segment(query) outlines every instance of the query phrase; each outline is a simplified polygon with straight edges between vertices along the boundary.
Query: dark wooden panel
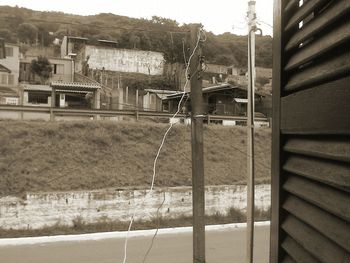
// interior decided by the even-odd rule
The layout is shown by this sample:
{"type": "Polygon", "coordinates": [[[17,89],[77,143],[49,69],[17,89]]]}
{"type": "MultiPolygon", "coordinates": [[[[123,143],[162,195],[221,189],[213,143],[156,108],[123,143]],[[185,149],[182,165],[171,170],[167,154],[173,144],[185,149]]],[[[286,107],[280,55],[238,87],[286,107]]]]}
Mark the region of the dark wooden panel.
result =
{"type": "Polygon", "coordinates": [[[317,260],[302,247],[295,241],[291,238],[287,236],[284,241],[283,240],[282,246],[284,249],[289,255],[293,261],[293,262],[304,263],[318,263],[319,261],[317,260]]]}
{"type": "Polygon", "coordinates": [[[350,0],[341,0],[334,3],[320,15],[316,17],[311,21],[302,27],[298,32],[293,35],[286,45],[285,50],[287,51],[292,49],[298,47],[300,43],[301,43],[307,39],[313,37],[317,33],[324,29],[327,26],[332,23],[338,18],[342,16],[350,11],[350,0]]]}
{"type": "Polygon", "coordinates": [[[282,261],[282,263],[295,263],[295,262],[290,256],[286,255],[282,261]]]}
{"type": "MultiPolygon", "coordinates": [[[[322,234],[336,243],[343,248],[348,252],[350,252],[350,240],[349,236],[350,230],[350,223],[342,220],[312,205],[305,201],[293,196],[289,196],[283,205],[283,208],[305,223],[306,223],[322,234]]],[[[300,260],[295,260],[298,262],[300,260]]]]}
{"type": "Polygon", "coordinates": [[[342,161],[346,162],[350,162],[350,138],[344,138],[322,137],[315,137],[304,136],[300,137],[289,138],[284,146],[284,150],[291,153],[295,153],[302,154],[310,156],[319,157],[328,159],[342,161]]]}
{"type": "Polygon", "coordinates": [[[313,204],[346,221],[350,221],[350,196],[346,193],[323,184],[320,184],[313,181],[296,176],[288,175],[288,178],[284,184],[283,189],[313,204]]]}
{"type": "Polygon", "coordinates": [[[285,87],[285,91],[293,91],[297,89],[304,88],[302,87],[313,85],[327,81],[331,79],[335,79],[338,76],[340,76],[350,72],[350,52],[332,57],[331,59],[318,63],[314,64],[310,67],[301,69],[290,77],[285,87]]]}
{"type": "Polygon", "coordinates": [[[327,2],[329,0],[307,0],[309,1],[304,1],[304,3],[299,9],[290,19],[285,27],[285,30],[288,30],[295,26],[311,13],[318,7],[327,2]]]}
{"type": "Polygon", "coordinates": [[[299,220],[292,216],[288,216],[282,224],[282,228],[302,247],[307,251],[314,257],[321,262],[336,263],[349,262],[349,254],[343,249],[325,237],[315,230],[303,223],[299,220]]]}
{"type": "Polygon", "coordinates": [[[299,6],[299,0],[292,0],[288,1],[288,2],[284,9],[284,13],[287,13],[291,11],[295,6],[299,6]]]}
{"type": "MultiPolygon", "coordinates": [[[[282,28],[283,21],[282,20],[282,12],[286,2],[285,0],[282,4],[282,0],[274,0],[274,17],[273,36],[274,34],[273,43],[273,51],[274,49],[273,60],[273,102],[272,114],[273,120],[272,133],[273,138],[272,142],[271,185],[271,212],[270,257],[270,263],[277,263],[281,261],[280,245],[281,243],[280,239],[281,235],[280,226],[280,199],[281,181],[280,175],[281,171],[280,158],[281,149],[280,138],[280,102],[282,77],[282,73],[281,69],[283,64],[281,55],[283,43],[282,28]]],[[[284,15],[283,20],[287,18],[284,15]]]]}
{"type": "Polygon", "coordinates": [[[350,192],[350,164],[340,162],[328,161],[324,159],[320,159],[312,158],[300,155],[292,155],[287,158],[287,162],[283,165],[283,169],[288,172],[312,179],[338,188],[345,191],[350,192]]]}
{"type": "Polygon", "coordinates": [[[329,31],[328,33],[306,45],[305,47],[300,48],[300,50],[290,58],[286,66],[285,65],[285,70],[290,70],[296,68],[301,65],[311,60],[316,57],[321,55],[331,49],[336,47],[341,44],[350,39],[350,19],[348,22],[344,23],[338,27],[329,31]]]}
{"type": "Polygon", "coordinates": [[[327,83],[314,88],[297,92],[282,98],[281,101],[281,128],[283,133],[314,134],[350,134],[350,120],[349,116],[350,108],[350,91],[349,84],[350,77],[348,77],[343,79],[327,83]]]}

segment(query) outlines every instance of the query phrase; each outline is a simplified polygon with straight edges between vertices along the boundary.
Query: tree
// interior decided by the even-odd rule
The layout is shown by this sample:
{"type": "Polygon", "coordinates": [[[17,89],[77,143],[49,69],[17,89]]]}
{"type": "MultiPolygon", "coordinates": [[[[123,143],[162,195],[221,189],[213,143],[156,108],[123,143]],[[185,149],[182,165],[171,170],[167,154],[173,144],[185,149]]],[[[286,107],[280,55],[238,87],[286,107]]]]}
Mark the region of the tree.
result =
{"type": "Polygon", "coordinates": [[[4,42],[16,42],[16,35],[12,32],[10,30],[3,28],[5,29],[0,29],[0,38],[2,38],[6,41],[4,42]]]}
{"type": "Polygon", "coordinates": [[[20,41],[25,43],[30,44],[35,43],[35,42],[37,38],[38,29],[35,25],[28,23],[22,23],[18,28],[18,36],[20,41]]]}
{"type": "Polygon", "coordinates": [[[41,83],[45,83],[50,77],[51,71],[52,73],[52,68],[50,63],[46,57],[40,56],[36,59],[31,61],[31,65],[30,67],[32,72],[39,76],[41,80],[41,83]]]}

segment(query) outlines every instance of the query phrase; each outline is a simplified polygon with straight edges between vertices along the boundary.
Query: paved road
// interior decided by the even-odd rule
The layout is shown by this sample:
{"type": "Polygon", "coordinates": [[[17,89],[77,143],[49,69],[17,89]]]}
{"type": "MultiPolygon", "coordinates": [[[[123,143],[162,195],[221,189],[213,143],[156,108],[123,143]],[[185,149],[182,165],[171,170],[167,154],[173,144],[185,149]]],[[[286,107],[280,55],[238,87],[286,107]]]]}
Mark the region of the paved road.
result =
{"type": "MultiPolygon", "coordinates": [[[[63,242],[52,243],[37,245],[28,245],[0,247],[0,262],[9,263],[113,263],[121,263],[123,259],[124,239],[120,238],[97,241],[63,242]]],[[[245,262],[245,228],[238,228],[238,229],[215,231],[206,231],[206,251],[207,263],[236,263],[245,262]]],[[[181,234],[163,234],[157,237],[155,241],[154,246],[146,262],[151,263],[192,263],[192,233],[183,233],[181,234]]],[[[268,262],[269,246],[269,226],[256,226],[255,249],[256,262],[263,263],[268,262]]],[[[127,263],[141,263],[144,255],[151,241],[151,237],[134,237],[129,240],[128,252],[129,250],[127,263]]]]}

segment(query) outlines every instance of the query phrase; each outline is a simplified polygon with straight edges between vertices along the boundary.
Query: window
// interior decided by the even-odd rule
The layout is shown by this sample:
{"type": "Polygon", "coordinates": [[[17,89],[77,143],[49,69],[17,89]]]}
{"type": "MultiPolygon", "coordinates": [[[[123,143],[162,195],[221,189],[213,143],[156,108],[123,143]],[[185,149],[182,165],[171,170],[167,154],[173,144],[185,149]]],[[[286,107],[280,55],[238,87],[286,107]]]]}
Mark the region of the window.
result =
{"type": "Polygon", "coordinates": [[[10,98],[6,98],[5,103],[5,104],[10,105],[18,105],[18,98],[13,98],[15,97],[12,98],[8,97],[10,98]]]}
{"type": "Polygon", "coordinates": [[[5,47],[5,52],[7,57],[13,57],[13,47],[5,47]]]}
{"type": "Polygon", "coordinates": [[[60,64],[54,64],[53,67],[53,74],[59,74],[63,75],[64,73],[64,65],[60,64]]]}
{"type": "Polygon", "coordinates": [[[150,96],[151,102],[150,100],[151,105],[155,104],[156,102],[156,95],[154,94],[150,94],[150,96]]]}
{"type": "Polygon", "coordinates": [[[3,84],[7,85],[7,74],[1,74],[1,84],[3,84]]]}
{"type": "Polygon", "coordinates": [[[12,75],[8,75],[8,84],[10,85],[14,85],[14,75],[10,74],[12,75]]]}
{"type": "Polygon", "coordinates": [[[47,104],[48,102],[48,95],[46,94],[31,92],[29,92],[28,95],[28,103],[39,104],[47,104]]]}

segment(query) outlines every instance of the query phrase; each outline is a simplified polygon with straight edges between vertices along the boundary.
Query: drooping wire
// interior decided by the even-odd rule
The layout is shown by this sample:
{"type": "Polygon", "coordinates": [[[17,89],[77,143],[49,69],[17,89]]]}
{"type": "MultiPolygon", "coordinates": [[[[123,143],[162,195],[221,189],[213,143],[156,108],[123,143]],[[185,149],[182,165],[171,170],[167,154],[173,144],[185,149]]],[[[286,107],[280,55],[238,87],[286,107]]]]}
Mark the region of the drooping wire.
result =
{"type": "Polygon", "coordinates": [[[160,225],[160,219],[159,214],[160,210],[164,204],[165,202],[165,192],[163,193],[164,197],[163,200],[160,206],[158,207],[157,212],[157,226],[156,231],[152,238],[151,243],[143,259],[142,263],[145,263],[148,256],[153,246],[154,242],[155,239],[158,233],[160,225]]]}
{"type": "MultiPolygon", "coordinates": [[[[189,69],[190,63],[201,41],[202,41],[201,37],[202,33],[202,29],[198,32],[196,44],[189,58],[187,66],[185,72],[186,77],[186,81],[184,85],[182,96],[179,102],[177,110],[170,119],[173,120],[178,115],[181,109],[181,105],[186,93],[186,88],[190,80],[190,78],[188,78],[189,74],[189,69]]],[[[153,171],[150,189],[145,195],[143,200],[140,205],[142,205],[145,201],[148,196],[153,192],[156,173],[156,165],[161,151],[163,147],[168,134],[172,128],[176,123],[176,122],[171,121],[170,124],[163,137],[155,158],[153,164],[153,171]]],[[[127,250],[128,240],[131,228],[135,218],[137,205],[136,207],[135,205],[134,208],[133,214],[130,220],[130,222],[125,240],[124,249],[124,256],[123,263],[126,263],[127,257],[127,250]]],[[[151,250],[153,245],[153,241],[152,243],[152,244],[149,250],[151,250]]],[[[157,230],[156,233],[153,239],[154,240],[155,237],[158,232],[157,230]]],[[[147,256],[150,253],[148,252],[147,256]]]]}

